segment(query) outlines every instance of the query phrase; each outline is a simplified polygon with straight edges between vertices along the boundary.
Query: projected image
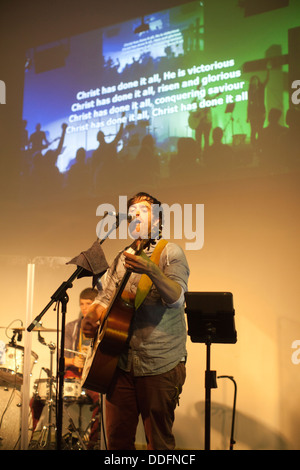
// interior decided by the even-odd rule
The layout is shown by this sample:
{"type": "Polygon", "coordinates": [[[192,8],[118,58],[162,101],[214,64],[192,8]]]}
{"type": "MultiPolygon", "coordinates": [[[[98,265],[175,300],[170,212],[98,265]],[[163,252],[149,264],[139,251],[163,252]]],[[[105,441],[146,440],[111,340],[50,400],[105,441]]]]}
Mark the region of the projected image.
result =
{"type": "Polygon", "coordinates": [[[285,15],[285,22],[277,12],[266,13],[268,21],[261,21],[261,16],[246,18],[241,8],[234,7],[231,17],[236,27],[228,33],[229,23],[217,25],[208,4],[197,1],[157,13],[62,40],[56,43],[38,47],[27,52],[24,90],[22,163],[21,174],[28,187],[70,194],[94,196],[102,193],[117,183],[119,192],[126,187],[126,174],[140,185],[145,182],[150,186],[196,184],[200,181],[242,176],[246,174],[256,175],[261,171],[289,171],[295,164],[292,151],[283,158],[281,149],[291,142],[289,134],[299,115],[291,110],[286,117],[290,105],[288,83],[289,61],[286,56],[288,49],[288,29],[295,27],[293,15],[285,15]]]}

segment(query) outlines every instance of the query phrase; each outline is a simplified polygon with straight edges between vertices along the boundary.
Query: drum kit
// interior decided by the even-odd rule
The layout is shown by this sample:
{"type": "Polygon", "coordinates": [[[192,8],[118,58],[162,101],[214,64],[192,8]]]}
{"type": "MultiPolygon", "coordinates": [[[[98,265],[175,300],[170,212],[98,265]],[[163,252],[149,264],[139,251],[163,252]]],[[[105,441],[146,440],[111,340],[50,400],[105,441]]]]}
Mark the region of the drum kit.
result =
{"type": "MultiPolygon", "coordinates": [[[[89,391],[82,389],[80,379],[76,377],[66,377],[64,381],[63,398],[63,433],[62,438],[64,450],[74,450],[101,449],[100,439],[101,435],[100,429],[102,404],[100,395],[97,402],[89,396],[89,391]],[[97,441],[90,448],[89,436],[96,420],[99,427],[97,441]]],[[[58,387],[57,380],[53,373],[54,355],[57,347],[53,342],[47,343],[41,335],[42,332],[54,332],[58,330],[41,327],[32,329],[38,332],[38,341],[49,349],[50,355],[50,368],[42,367],[39,378],[35,380],[33,387],[33,393],[30,400],[30,418],[29,431],[31,435],[29,445],[29,450],[44,450],[55,449],[57,405],[57,391],[58,387]],[[41,378],[42,372],[46,373],[47,377],[41,378]]],[[[0,340],[0,393],[2,406],[0,408],[0,449],[9,450],[16,447],[17,443],[20,439],[20,430],[16,430],[15,420],[9,415],[12,403],[11,396],[15,391],[19,394],[16,405],[19,410],[22,405],[20,390],[22,389],[24,369],[24,347],[16,344],[16,340],[21,341],[23,328],[12,328],[13,332],[12,338],[8,344],[0,340]],[[12,426],[14,420],[14,435],[11,439],[9,425],[12,426]],[[4,417],[6,412],[8,416],[5,424],[4,417]],[[7,401],[8,391],[12,391],[7,401]],[[14,445],[11,440],[15,440],[14,445]]],[[[30,369],[30,375],[32,375],[33,367],[38,361],[38,355],[31,350],[30,369]]],[[[72,350],[64,350],[76,354],[82,354],[72,350]]]]}

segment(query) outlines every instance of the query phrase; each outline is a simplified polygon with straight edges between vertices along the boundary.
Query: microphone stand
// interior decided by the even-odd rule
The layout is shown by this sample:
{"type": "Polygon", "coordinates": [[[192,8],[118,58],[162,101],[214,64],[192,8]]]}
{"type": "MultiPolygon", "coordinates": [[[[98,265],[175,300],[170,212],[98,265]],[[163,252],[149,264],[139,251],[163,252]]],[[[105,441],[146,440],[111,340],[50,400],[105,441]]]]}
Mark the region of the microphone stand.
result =
{"type": "MultiPolygon", "coordinates": [[[[62,315],[61,326],[60,355],[58,363],[59,367],[58,376],[58,394],[57,423],[56,446],[57,450],[61,450],[62,442],[63,403],[63,394],[64,384],[65,362],[64,356],[65,342],[65,329],[67,306],[69,299],[67,292],[68,289],[73,287],[73,281],[79,277],[86,269],[85,267],[78,266],[71,276],[64,282],[60,286],[53,294],[50,301],[36,318],[32,322],[26,330],[31,333],[35,326],[39,326],[42,318],[49,308],[55,303],[61,304],[62,308],[61,311],[62,315]]],[[[116,216],[116,221],[110,230],[103,239],[97,240],[101,246],[107,238],[111,232],[118,228],[119,224],[119,215],[116,216]]],[[[106,213],[102,220],[110,214],[106,213]]]]}

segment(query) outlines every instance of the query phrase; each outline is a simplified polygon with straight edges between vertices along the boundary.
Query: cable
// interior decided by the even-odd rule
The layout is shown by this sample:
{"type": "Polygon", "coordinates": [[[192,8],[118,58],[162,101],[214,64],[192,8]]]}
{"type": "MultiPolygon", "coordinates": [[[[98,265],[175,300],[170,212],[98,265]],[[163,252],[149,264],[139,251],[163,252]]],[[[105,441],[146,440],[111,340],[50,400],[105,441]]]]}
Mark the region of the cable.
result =
{"type": "Polygon", "coordinates": [[[233,403],[232,422],[231,430],[230,445],[229,450],[233,450],[233,447],[236,442],[234,439],[234,432],[235,418],[236,402],[237,390],[237,386],[236,382],[233,377],[233,376],[222,375],[217,377],[218,379],[221,378],[226,378],[231,380],[234,384],[234,398],[233,403]]]}

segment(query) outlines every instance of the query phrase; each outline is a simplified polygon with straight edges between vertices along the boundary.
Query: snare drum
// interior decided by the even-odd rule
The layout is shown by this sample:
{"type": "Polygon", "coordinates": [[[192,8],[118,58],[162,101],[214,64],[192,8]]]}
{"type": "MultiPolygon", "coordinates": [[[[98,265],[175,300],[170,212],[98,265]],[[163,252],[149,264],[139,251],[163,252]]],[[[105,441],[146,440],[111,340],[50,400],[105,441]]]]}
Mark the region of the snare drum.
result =
{"type": "MultiPolygon", "coordinates": [[[[23,383],[24,361],[24,347],[15,345],[6,345],[4,353],[1,361],[0,368],[0,379],[9,384],[13,386],[17,385],[21,385],[23,383]]],[[[38,355],[31,350],[31,361],[30,373],[31,375],[34,364],[38,361],[38,355]]]]}
{"type": "Polygon", "coordinates": [[[50,387],[51,379],[49,378],[42,378],[44,379],[39,379],[35,380],[33,390],[34,395],[36,399],[44,403],[45,402],[50,398],[50,387]]]}
{"type": "Polygon", "coordinates": [[[79,399],[81,395],[81,383],[80,379],[76,378],[65,378],[64,381],[64,400],[67,402],[71,402],[75,401],[79,399]]]}

